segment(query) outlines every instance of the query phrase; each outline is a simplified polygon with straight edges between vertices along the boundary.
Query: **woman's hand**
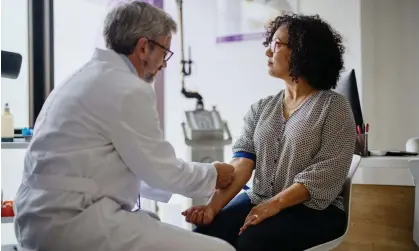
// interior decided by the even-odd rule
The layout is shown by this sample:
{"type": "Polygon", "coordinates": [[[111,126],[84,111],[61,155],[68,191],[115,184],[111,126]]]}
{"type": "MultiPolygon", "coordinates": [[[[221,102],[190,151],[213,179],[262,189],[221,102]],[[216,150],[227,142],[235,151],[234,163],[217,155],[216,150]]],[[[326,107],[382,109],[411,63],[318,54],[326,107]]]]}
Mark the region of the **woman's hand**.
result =
{"type": "Polygon", "coordinates": [[[241,234],[247,227],[251,225],[255,225],[270,217],[274,216],[280,212],[280,208],[274,200],[268,200],[252,208],[252,209],[246,218],[244,224],[241,228],[239,234],[241,234]]]}
{"type": "Polygon", "coordinates": [[[216,210],[211,207],[207,205],[204,205],[200,206],[194,206],[190,208],[183,212],[182,213],[183,216],[185,216],[185,220],[189,223],[191,223],[197,225],[205,225],[210,224],[213,220],[216,214],[216,210]]]}

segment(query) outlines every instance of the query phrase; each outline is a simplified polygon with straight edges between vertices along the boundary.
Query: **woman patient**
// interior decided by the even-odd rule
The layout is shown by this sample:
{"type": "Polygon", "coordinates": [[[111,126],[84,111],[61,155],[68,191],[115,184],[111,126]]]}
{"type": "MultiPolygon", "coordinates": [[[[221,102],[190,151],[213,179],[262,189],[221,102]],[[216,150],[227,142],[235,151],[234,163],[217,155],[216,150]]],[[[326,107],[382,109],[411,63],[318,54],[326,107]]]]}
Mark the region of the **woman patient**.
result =
{"type": "Polygon", "coordinates": [[[265,45],[269,74],[286,82],[285,89],[274,95],[260,100],[252,105],[245,117],[243,131],[233,148],[234,156],[231,162],[235,167],[235,179],[228,189],[217,190],[207,204],[193,207],[182,213],[188,222],[198,225],[195,232],[220,238],[229,242],[239,251],[303,250],[339,237],[343,234],[346,224],[341,191],[349,170],[355,145],[356,135],[355,123],[349,103],[345,97],[332,91],[336,86],[343,64],[342,55],[344,51],[341,36],[317,16],[289,15],[281,15],[271,22],[267,30],[265,45]],[[255,170],[252,189],[237,195],[249,180],[255,170]]]}

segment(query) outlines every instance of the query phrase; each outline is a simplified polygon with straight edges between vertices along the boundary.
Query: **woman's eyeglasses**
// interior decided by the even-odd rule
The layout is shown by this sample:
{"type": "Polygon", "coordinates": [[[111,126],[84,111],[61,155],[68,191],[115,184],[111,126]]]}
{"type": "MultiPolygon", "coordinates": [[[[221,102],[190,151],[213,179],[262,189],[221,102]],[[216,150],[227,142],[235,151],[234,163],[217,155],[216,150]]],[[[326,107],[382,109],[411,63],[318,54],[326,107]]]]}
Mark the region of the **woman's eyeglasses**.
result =
{"type": "Polygon", "coordinates": [[[288,43],[281,42],[280,40],[272,40],[270,44],[270,47],[269,47],[272,52],[276,52],[276,50],[277,50],[279,46],[283,45],[284,46],[288,46],[288,43]]]}

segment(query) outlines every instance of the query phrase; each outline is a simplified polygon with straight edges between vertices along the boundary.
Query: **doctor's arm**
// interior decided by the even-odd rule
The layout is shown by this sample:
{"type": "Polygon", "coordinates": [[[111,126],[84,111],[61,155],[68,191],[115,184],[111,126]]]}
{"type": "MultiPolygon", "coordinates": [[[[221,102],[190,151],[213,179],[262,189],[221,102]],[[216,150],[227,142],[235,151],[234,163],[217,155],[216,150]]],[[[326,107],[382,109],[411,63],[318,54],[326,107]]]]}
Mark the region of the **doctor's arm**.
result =
{"type": "Polygon", "coordinates": [[[211,164],[187,162],[177,158],[174,150],[171,144],[163,139],[163,135],[160,127],[158,115],[156,108],[156,102],[154,90],[149,86],[141,85],[139,88],[126,95],[117,112],[118,118],[112,122],[111,133],[111,140],[116,150],[119,154],[122,160],[137,177],[145,182],[151,187],[175,193],[181,194],[188,197],[209,197],[213,194],[217,181],[217,169],[211,164]]]}

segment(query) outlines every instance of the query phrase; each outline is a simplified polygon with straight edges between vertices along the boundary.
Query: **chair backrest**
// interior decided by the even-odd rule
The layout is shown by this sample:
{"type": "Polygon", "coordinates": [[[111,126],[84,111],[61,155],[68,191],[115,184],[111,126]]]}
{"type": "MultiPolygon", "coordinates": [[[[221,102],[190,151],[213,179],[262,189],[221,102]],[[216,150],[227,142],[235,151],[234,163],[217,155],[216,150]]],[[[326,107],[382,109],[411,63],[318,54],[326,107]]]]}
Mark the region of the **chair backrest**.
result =
{"type": "Polygon", "coordinates": [[[418,187],[419,181],[419,159],[413,159],[408,161],[410,171],[413,178],[414,183],[415,187],[415,198],[414,213],[413,232],[413,238],[415,243],[419,246],[419,185],[418,187]]]}
{"type": "Polygon", "coordinates": [[[346,215],[346,227],[345,232],[342,236],[330,241],[308,249],[304,251],[315,251],[334,250],[344,239],[348,232],[350,224],[350,211],[351,197],[351,193],[352,179],[356,172],[361,160],[361,157],[358,155],[353,155],[352,161],[348,175],[343,187],[342,194],[344,198],[344,207],[346,215]]]}
{"type": "Polygon", "coordinates": [[[351,197],[351,193],[352,179],[359,165],[361,160],[361,156],[357,155],[353,155],[353,156],[349,172],[346,180],[344,184],[343,189],[344,207],[346,215],[346,220],[347,224],[345,234],[348,231],[350,223],[350,211],[351,197]]]}

